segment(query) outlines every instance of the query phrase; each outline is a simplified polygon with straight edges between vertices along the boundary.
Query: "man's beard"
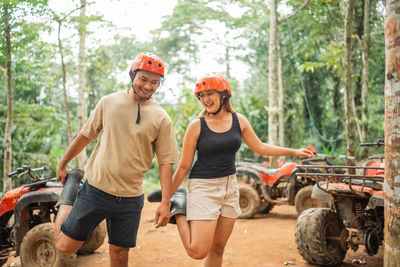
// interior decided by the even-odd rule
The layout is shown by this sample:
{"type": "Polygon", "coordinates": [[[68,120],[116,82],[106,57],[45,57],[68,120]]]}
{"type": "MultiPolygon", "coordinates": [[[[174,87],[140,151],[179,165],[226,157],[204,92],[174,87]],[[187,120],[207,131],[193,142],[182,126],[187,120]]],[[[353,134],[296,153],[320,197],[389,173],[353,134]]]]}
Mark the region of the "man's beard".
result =
{"type": "Polygon", "coordinates": [[[150,99],[151,99],[151,98],[153,94],[151,94],[151,95],[147,97],[143,97],[138,94],[133,85],[132,84],[132,89],[134,94],[138,97],[140,101],[146,101],[150,99]]]}

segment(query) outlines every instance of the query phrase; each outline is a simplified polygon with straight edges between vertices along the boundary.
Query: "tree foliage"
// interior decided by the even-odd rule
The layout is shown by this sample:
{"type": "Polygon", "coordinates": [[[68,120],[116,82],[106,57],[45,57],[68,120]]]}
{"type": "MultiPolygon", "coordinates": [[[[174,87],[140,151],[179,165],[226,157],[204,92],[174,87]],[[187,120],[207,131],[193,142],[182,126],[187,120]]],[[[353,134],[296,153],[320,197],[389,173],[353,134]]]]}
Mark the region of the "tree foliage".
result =
{"type": "MultiPolygon", "coordinates": [[[[177,88],[164,91],[163,84],[154,97],[169,113],[174,123],[178,144],[181,149],[184,134],[188,124],[201,112],[201,106],[192,92],[197,74],[193,71],[197,65],[210,57],[221,65],[222,72],[228,77],[233,92],[232,103],[235,111],[245,115],[262,141],[268,142],[268,72],[269,10],[268,1],[262,0],[178,0],[171,14],[164,17],[160,26],[152,31],[147,41],[139,41],[133,32],[129,36],[120,34],[117,27],[101,18],[101,14],[88,15],[88,20],[95,21],[96,27],[105,27],[116,34],[106,43],[97,42],[95,33],[88,35],[86,58],[86,77],[87,115],[91,112],[101,97],[112,92],[127,89],[130,85],[128,70],[134,56],[141,51],[149,51],[157,54],[165,61],[167,68],[167,79],[174,79],[177,88]],[[237,72],[237,65],[246,66],[242,71],[237,72]],[[215,47],[215,54],[209,55],[210,47],[215,47]]],[[[284,101],[285,135],[285,145],[291,147],[306,147],[311,144],[319,148],[319,152],[333,155],[346,154],[343,78],[344,24],[345,9],[340,1],[314,0],[300,14],[279,24],[280,54],[286,55],[283,67],[285,90],[284,101]]],[[[52,18],[46,1],[13,1],[15,9],[12,18],[15,124],[13,130],[13,168],[26,164],[51,166],[51,173],[55,174],[57,162],[68,146],[62,98],[62,85],[59,59],[57,53],[57,40],[42,39],[57,30],[50,22],[52,18]]],[[[383,25],[383,4],[378,1],[371,1],[370,28],[368,99],[370,103],[368,117],[370,141],[383,138],[384,100],[383,96],[385,63],[383,25]]],[[[77,42],[71,34],[63,39],[68,76],[69,102],[74,135],[79,131],[77,116],[77,42]]],[[[353,11],[355,19],[352,30],[352,81],[354,88],[358,88],[361,79],[362,17],[363,1],[357,0],[353,11]]],[[[0,138],[4,138],[4,132],[6,117],[5,40],[0,38],[0,138]]],[[[303,1],[291,0],[280,0],[279,19],[299,7],[303,1]]],[[[238,156],[242,158],[258,158],[243,144],[238,156]]],[[[148,175],[157,181],[157,163],[148,175]]],[[[79,20],[73,16],[65,25],[70,28],[79,20]]],[[[89,144],[88,155],[95,145],[89,144]]],[[[4,33],[3,24],[0,31],[4,33]]]]}

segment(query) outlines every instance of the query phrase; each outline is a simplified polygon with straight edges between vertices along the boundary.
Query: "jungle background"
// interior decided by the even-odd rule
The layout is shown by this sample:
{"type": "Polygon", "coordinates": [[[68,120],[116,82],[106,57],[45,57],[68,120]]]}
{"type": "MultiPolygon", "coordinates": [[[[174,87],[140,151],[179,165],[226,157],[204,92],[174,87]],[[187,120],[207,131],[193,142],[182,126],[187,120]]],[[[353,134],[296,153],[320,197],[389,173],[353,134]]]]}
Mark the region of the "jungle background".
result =
{"type": "MultiPolygon", "coordinates": [[[[138,40],[133,26],[132,31],[123,31],[98,12],[89,12],[97,1],[68,1],[67,10],[57,11],[45,0],[2,0],[0,8],[0,30],[3,37],[0,41],[0,132],[2,155],[11,152],[10,162],[6,162],[6,156],[0,158],[1,178],[3,183],[5,173],[22,165],[41,166],[45,163],[50,169],[49,175],[55,176],[59,160],[101,97],[110,93],[130,87],[128,71],[135,55],[143,50],[158,54],[166,64],[167,75],[154,97],[168,112],[174,124],[179,150],[187,125],[201,112],[201,105],[193,95],[194,85],[199,76],[193,69],[207,57],[211,57],[220,65],[218,71],[223,73],[229,80],[233,94],[232,103],[235,111],[245,115],[262,141],[282,146],[299,148],[313,145],[319,153],[335,156],[353,154],[358,161],[373,153],[383,152],[362,150],[359,143],[384,139],[384,82],[385,77],[384,14],[384,1],[354,0],[351,28],[346,31],[346,6],[343,1],[327,0],[262,0],[207,0],[177,0],[171,14],[163,17],[159,26],[151,31],[146,41],[138,40]],[[116,34],[106,42],[95,35],[97,29],[106,29],[116,34]],[[232,71],[237,65],[244,66],[242,75],[232,71]],[[216,53],[203,53],[210,47],[219,47],[216,53]],[[10,126],[10,102],[13,108],[10,126]]],[[[158,187],[157,159],[145,178],[145,191],[158,187]]],[[[237,159],[265,160],[252,153],[243,143],[237,159]]],[[[95,142],[91,142],[83,156],[83,161],[94,148],[95,142]]],[[[69,164],[69,168],[84,167],[78,159],[69,164]]],[[[12,188],[25,182],[22,178],[12,180],[12,188]]]]}

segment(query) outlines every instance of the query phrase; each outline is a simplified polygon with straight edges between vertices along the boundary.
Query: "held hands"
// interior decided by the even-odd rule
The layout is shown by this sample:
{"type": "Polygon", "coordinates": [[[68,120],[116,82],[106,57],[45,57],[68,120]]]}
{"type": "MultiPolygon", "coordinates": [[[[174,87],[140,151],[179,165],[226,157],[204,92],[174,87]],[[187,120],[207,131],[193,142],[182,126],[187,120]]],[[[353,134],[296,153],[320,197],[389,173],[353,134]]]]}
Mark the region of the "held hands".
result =
{"type": "Polygon", "coordinates": [[[161,225],[161,227],[166,226],[170,219],[170,209],[171,203],[169,202],[161,202],[156,211],[156,214],[154,222],[155,228],[159,228],[161,225]]]}
{"type": "Polygon", "coordinates": [[[294,154],[293,156],[301,157],[314,158],[315,158],[315,155],[310,150],[306,149],[296,149],[294,150],[294,154]]]}

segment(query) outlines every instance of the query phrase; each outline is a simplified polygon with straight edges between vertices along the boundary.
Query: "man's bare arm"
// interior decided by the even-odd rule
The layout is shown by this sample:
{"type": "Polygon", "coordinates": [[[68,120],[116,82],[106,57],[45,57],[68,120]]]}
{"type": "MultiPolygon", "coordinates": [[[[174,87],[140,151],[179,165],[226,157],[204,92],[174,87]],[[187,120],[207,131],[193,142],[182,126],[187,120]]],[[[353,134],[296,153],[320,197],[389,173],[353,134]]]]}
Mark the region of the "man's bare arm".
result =
{"type": "Polygon", "coordinates": [[[67,168],[68,163],[80,153],[92,140],[79,133],[77,137],[74,139],[61,159],[58,166],[57,175],[58,181],[59,179],[64,186],[66,176],[68,172],[66,166],[67,168]]]}

